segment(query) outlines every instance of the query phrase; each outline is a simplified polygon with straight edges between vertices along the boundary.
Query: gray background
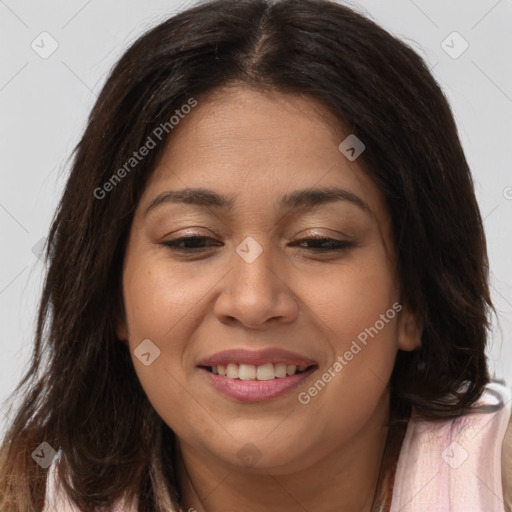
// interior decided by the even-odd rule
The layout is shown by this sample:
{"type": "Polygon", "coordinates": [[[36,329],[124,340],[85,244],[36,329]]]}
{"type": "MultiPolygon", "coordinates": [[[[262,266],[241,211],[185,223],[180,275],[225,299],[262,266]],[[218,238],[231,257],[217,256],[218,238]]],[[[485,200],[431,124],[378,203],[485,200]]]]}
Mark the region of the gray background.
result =
{"type": "MultiPolygon", "coordinates": [[[[29,2],[25,0],[0,0],[0,228],[1,239],[0,268],[0,423],[4,422],[4,400],[18,382],[31,354],[36,309],[42,283],[43,265],[37,256],[40,242],[46,235],[69,168],[69,157],[84,127],[89,112],[111,66],[137,36],[168,16],[194,3],[154,0],[139,1],[87,0],[29,2]],[[54,53],[47,55],[57,43],[54,53]]],[[[492,294],[498,313],[490,346],[489,358],[494,374],[512,384],[512,175],[510,164],[512,124],[512,0],[364,0],[350,4],[408,43],[426,59],[452,105],[465,151],[474,175],[477,194],[485,224],[490,259],[492,294]]]]}

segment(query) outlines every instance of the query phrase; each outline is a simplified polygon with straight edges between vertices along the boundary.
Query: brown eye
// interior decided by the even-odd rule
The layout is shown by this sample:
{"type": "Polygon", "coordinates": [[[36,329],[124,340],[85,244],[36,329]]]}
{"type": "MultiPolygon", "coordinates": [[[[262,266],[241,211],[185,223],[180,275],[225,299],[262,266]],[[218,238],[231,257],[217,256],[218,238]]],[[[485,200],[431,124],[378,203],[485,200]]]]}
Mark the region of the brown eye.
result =
{"type": "Polygon", "coordinates": [[[311,251],[319,252],[340,251],[348,248],[353,246],[354,244],[350,242],[335,239],[327,237],[316,237],[312,238],[307,238],[300,240],[293,245],[299,245],[305,243],[312,244],[314,247],[308,247],[311,251]]]}
{"type": "Polygon", "coordinates": [[[204,242],[209,240],[216,241],[210,237],[198,236],[191,236],[189,237],[183,237],[173,240],[162,242],[162,246],[163,245],[169,248],[174,251],[187,252],[198,252],[202,250],[215,245],[216,244],[210,244],[204,245],[204,242]]]}
{"type": "MultiPolygon", "coordinates": [[[[219,246],[220,242],[218,242],[212,238],[201,236],[189,236],[163,242],[160,244],[169,248],[173,251],[193,253],[202,251],[210,247],[219,246]],[[217,243],[204,244],[208,241],[212,241],[217,243]]],[[[296,242],[293,245],[310,250],[314,252],[321,252],[340,251],[355,245],[351,242],[325,237],[313,237],[303,239],[296,242]],[[305,242],[309,247],[302,246],[305,242]]]]}

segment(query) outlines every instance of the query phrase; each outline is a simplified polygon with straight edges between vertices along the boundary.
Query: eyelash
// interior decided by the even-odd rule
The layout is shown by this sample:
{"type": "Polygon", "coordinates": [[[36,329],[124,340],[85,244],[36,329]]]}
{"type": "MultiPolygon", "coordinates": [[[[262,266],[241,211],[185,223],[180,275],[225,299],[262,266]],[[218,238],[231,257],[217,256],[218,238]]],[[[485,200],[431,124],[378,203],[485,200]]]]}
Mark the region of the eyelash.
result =
{"type": "MultiPolygon", "coordinates": [[[[325,248],[309,248],[314,252],[321,253],[346,250],[354,245],[353,243],[326,237],[313,237],[309,238],[305,238],[298,241],[299,242],[310,242],[323,243],[328,242],[331,247],[325,248]],[[333,245],[337,245],[337,247],[333,247],[333,245]]],[[[214,246],[211,244],[206,246],[190,248],[182,247],[178,247],[178,243],[189,242],[193,240],[215,240],[211,238],[203,236],[191,236],[189,237],[184,237],[164,242],[161,244],[176,252],[187,253],[197,253],[202,252],[209,247],[214,246]]]]}

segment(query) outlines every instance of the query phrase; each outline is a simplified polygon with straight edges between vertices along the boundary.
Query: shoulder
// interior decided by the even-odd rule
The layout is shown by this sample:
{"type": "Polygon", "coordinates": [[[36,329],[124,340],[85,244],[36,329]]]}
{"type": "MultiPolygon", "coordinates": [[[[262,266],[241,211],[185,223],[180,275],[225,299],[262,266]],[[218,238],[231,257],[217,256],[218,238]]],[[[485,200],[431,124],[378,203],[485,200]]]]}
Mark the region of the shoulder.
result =
{"type": "Polygon", "coordinates": [[[512,391],[508,385],[496,381],[488,384],[482,396],[475,406],[473,411],[453,419],[433,421],[426,421],[415,415],[411,417],[402,445],[396,471],[391,511],[413,512],[433,510],[474,512],[484,510],[494,510],[502,512],[512,512],[512,391]]]}
{"type": "Polygon", "coordinates": [[[502,480],[504,495],[505,512],[512,512],[512,417],[509,422],[503,442],[502,459],[502,480]]]}
{"type": "MultiPolygon", "coordinates": [[[[61,453],[60,449],[48,470],[46,484],[46,492],[43,512],[81,512],[71,501],[63,489],[58,476],[57,468],[61,453]]],[[[138,508],[138,502],[130,502],[124,499],[122,499],[115,503],[113,507],[108,509],[108,512],[137,512],[138,508]]]]}

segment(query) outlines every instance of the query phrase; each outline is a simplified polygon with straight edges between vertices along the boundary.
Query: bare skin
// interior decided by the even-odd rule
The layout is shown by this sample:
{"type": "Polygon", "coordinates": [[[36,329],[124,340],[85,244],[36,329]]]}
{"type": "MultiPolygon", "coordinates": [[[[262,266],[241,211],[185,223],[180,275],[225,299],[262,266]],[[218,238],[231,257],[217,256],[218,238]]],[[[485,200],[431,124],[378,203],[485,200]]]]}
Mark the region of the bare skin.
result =
{"type": "Polygon", "coordinates": [[[401,304],[389,215],[381,192],[362,170],[357,160],[349,161],[337,147],[348,135],[326,109],[310,99],[278,93],[263,93],[235,85],[201,98],[197,107],[175,128],[159,164],[149,180],[135,214],[125,260],[123,282],[126,319],[118,324],[118,336],[129,344],[138,378],[156,411],[177,435],[180,451],[180,479],[186,506],[201,512],[260,511],[370,512],[387,432],[383,425],[389,417],[388,383],[398,349],[412,350],[420,346],[420,328],[405,305],[379,329],[324,387],[305,404],[297,400],[348,351],[360,333],[373,326],[396,304],[401,304]],[[225,349],[238,348],[257,350],[272,347],[290,350],[316,361],[318,367],[299,387],[271,400],[247,403],[226,395],[212,386],[198,365],[201,360],[225,349]],[[298,189],[336,187],[354,194],[366,208],[346,199],[290,211],[278,209],[281,197],[298,189]],[[234,198],[233,210],[164,201],[146,214],[148,206],[161,192],[200,187],[234,198]],[[188,236],[208,237],[200,252],[176,252],[162,243],[188,236]],[[160,349],[160,356],[147,367],[132,352],[146,338],[160,349]],[[257,241],[263,252],[250,264],[235,251],[249,235],[257,241]],[[348,243],[342,250],[314,251],[318,244],[302,241],[319,235],[348,243]],[[249,467],[239,451],[251,443],[255,463],[249,467]]]}

